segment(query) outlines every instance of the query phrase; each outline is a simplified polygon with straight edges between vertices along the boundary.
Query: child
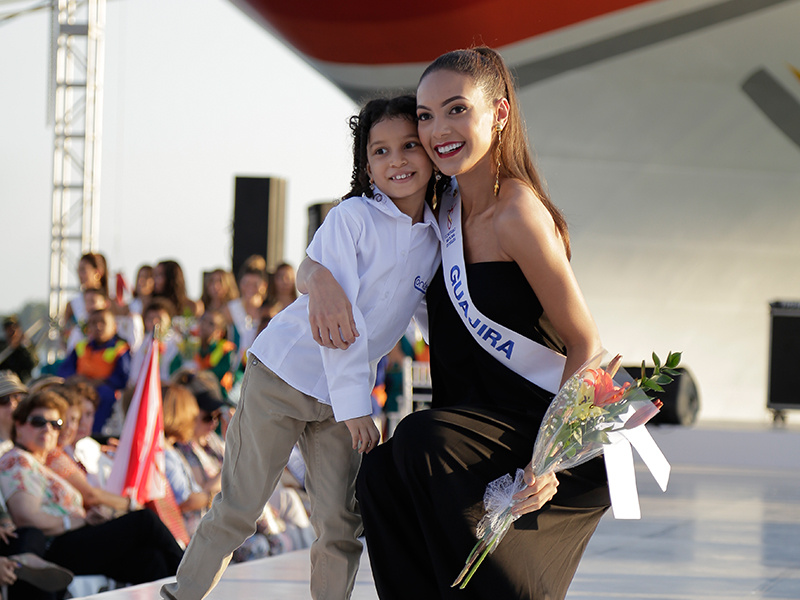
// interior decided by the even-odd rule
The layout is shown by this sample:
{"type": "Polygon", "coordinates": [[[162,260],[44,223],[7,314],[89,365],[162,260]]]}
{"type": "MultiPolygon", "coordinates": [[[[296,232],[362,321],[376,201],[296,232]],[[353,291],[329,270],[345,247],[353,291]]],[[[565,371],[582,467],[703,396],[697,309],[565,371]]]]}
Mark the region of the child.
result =
{"type": "Polygon", "coordinates": [[[378,360],[395,346],[424,297],[424,291],[439,264],[438,231],[432,211],[426,203],[433,183],[431,162],[419,144],[413,95],[369,102],[350,123],[354,136],[354,167],[350,197],[329,213],[307,250],[308,256],[330,269],[343,285],[354,307],[355,320],[362,335],[346,352],[319,347],[313,338],[308,319],[308,297],[304,295],[273,318],[251,347],[238,408],[228,429],[222,479],[222,489],[194,535],[174,583],[161,587],[162,598],[202,599],[217,582],[236,547],[254,531],[255,524],[288,461],[293,445],[299,440],[307,468],[306,486],[311,498],[311,520],[318,537],[311,549],[311,596],[317,600],[350,598],[363,544],[357,540],[362,528],[354,497],[354,483],[362,452],[369,452],[380,441],[379,433],[372,419],[370,396],[378,360]]]}
{"type": "Polygon", "coordinates": [[[145,362],[155,327],[159,327],[159,360],[161,380],[166,382],[171,375],[183,366],[183,360],[180,354],[180,338],[172,328],[171,322],[175,309],[171,302],[164,298],[155,298],[147,304],[142,316],[145,336],[145,340],[136,352],[132,353],[131,367],[127,387],[134,388],[145,362]]]}
{"type": "Polygon", "coordinates": [[[229,392],[234,382],[234,373],[235,365],[239,363],[236,359],[237,345],[223,338],[226,332],[226,321],[222,313],[217,310],[207,310],[199,320],[198,325],[200,346],[192,361],[196,369],[203,371],[207,370],[212,372],[216,377],[221,387],[229,392]]]}
{"type": "Polygon", "coordinates": [[[111,416],[116,399],[116,392],[124,388],[128,380],[131,359],[128,344],[118,336],[115,320],[110,308],[106,307],[90,313],[87,324],[87,337],[76,344],[75,348],[59,367],[58,375],[65,378],[78,374],[94,381],[100,398],[93,427],[93,433],[100,433],[107,419],[111,416]]]}

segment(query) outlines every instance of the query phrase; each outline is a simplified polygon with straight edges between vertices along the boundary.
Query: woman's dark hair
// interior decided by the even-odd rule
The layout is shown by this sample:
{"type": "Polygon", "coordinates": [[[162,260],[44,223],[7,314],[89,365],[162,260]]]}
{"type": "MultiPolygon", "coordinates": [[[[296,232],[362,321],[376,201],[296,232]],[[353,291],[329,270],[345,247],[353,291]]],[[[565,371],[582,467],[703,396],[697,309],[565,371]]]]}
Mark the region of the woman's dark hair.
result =
{"type": "Polygon", "coordinates": [[[154,297],[163,297],[170,301],[175,307],[176,311],[181,314],[188,302],[184,276],[182,269],[176,261],[172,260],[165,260],[158,263],[156,267],[163,269],[165,282],[164,288],[160,293],[154,292],[154,297]]]}
{"type": "Polygon", "coordinates": [[[11,436],[12,441],[16,441],[16,425],[25,423],[33,411],[39,408],[54,409],[58,411],[61,419],[63,419],[68,408],[68,403],[62,396],[52,389],[46,389],[30,395],[22,399],[17,406],[12,415],[13,422],[11,436]]]}
{"type": "Polygon", "coordinates": [[[149,265],[142,265],[137,271],[136,280],[134,284],[132,294],[134,298],[138,298],[138,291],[137,287],[139,276],[143,273],[147,273],[149,278],[153,279],[153,267],[149,265]]]}
{"type": "MultiPolygon", "coordinates": [[[[371,129],[377,123],[386,119],[397,118],[403,118],[407,119],[416,126],[417,121],[415,96],[410,94],[387,98],[378,98],[368,101],[357,115],[352,116],[349,120],[349,126],[353,135],[353,168],[351,180],[351,189],[342,199],[354,196],[362,196],[373,197],[373,193],[370,187],[370,179],[367,169],[368,162],[367,149],[371,129]]],[[[426,195],[426,201],[430,204],[433,193],[433,187],[436,182],[432,176],[426,195]]],[[[444,183],[440,182],[439,186],[443,189],[444,183]]]]}
{"type": "Polygon", "coordinates": [[[89,252],[80,257],[79,262],[87,262],[93,268],[101,273],[100,286],[105,296],[109,297],[109,283],[107,263],[105,258],[102,254],[89,252]]]}
{"type": "Polygon", "coordinates": [[[502,133],[500,180],[509,178],[519,180],[529,185],[551,215],[562,237],[567,256],[572,256],[567,225],[562,213],[552,202],[547,191],[545,182],[538,172],[533,162],[527,137],[527,130],[516,95],[514,80],[502,58],[495,50],[484,46],[471,49],[457,50],[441,55],[428,66],[420,78],[420,82],[428,75],[436,71],[445,70],[467,75],[472,79],[490,103],[504,98],[508,101],[510,108],[508,120],[502,133]]]}
{"type": "Polygon", "coordinates": [[[212,299],[208,291],[208,282],[211,277],[218,274],[221,278],[226,291],[223,303],[230,301],[239,297],[239,293],[237,283],[232,273],[221,268],[217,268],[206,274],[203,281],[203,291],[201,297],[201,301],[206,308],[212,305],[212,299]]]}

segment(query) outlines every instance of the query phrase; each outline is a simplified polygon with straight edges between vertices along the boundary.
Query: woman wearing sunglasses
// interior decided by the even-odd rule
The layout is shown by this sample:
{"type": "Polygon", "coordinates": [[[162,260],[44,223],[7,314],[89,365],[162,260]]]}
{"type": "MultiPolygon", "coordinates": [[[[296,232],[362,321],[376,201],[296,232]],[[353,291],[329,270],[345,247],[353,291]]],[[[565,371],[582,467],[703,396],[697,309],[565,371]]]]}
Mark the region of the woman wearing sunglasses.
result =
{"type": "Polygon", "coordinates": [[[77,575],[100,574],[122,583],[142,583],[174,575],[183,553],[169,531],[152,511],[145,510],[132,512],[112,520],[107,520],[96,510],[85,511],[81,494],[78,490],[47,467],[44,462],[48,453],[55,448],[67,406],[65,400],[53,391],[46,390],[31,395],[20,402],[13,414],[12,438],[16,446],[0,459],[0,490],[7,501],[8,511],[18,529],[33,528],[40,530],[46,537],[41,547],[32,550],[44,558],[68,569],[77,575]]]}

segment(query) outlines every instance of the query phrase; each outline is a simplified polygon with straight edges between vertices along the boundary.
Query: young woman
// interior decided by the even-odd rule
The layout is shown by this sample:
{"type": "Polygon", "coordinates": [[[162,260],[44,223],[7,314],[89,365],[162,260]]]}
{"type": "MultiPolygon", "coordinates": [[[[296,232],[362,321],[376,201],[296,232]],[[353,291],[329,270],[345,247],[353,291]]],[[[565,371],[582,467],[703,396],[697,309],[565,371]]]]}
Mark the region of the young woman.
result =
{"type": "Polygon", "coordinates": [[[129,313],[143,315],[146,308],[151,299],[154,292],[154,269],[149,265],[142,265],[137,272],[136,281],[133,293],[133,298],[128,307],[129,313]]]}
{"type": "Polygon", "coordinates": [[[211,310],[224,310],[228,302],[239,297],[239,292],[235,279],[231,272],[218,268],[207,274],[204,279],[204,288],[201,300],[206,311],[211,310]]]}
{"type": "Polygon", "coordinates": [[[223,314],[230,325],[229,338],[237,347],[237,363],[234,367],[234,372],[244,359],[246,353],[256,338],[261,317],[261,308],[267,297],[268,289],[268,275],[266,269],[266,261],[262,256],[252,255],[245,260],[239,271],[239,289],[241,297],[229,300],[222,310],[223,314]]]}
{"type": "Polygon", "coordinates": [[[270,287],[270,295],[267,299],[270,317],[273,317],[291,303],[298,297],[298,293],[295,282],[295,271],[291,264],[286,263],[282,263],[277,266],[273,275],[270,287]]]}
{"type": "MultiPolygon", "coordinates": [[[[433,385],[433,410],[412,413],[400,423],[393,438],[366,457],[358,481],[358,493],[376,585],[381,598],[484,598],[563,599],[587,542],[609,504],[604,465],[596,460],[558,475],[534,479],[530,467],[532,449],[543,415],[554,395],[512,371],[475,340],[462,319],[464,305],[454,306],[448,293],[455,271],[439,269],[427,292],[433,385]],[[501,544],[486,560],[465,590],[450,589],[475,541],[475,527],[483,512],[482,495],[488,482],[525,465],[528,488],[519,494],[514,512],[520,516],[501,544]]],[[[511,76],[499,55],[489,48],[450,52],[436,59],[423,74],[416,93],[420,140],[441,173],[455,177],[457,184],[444,192],[460,203],[465,273],[461,274],[475,307],[494,321],[538,343],[567,354],[561,383],[600,348],[599,334],[569,265],[569,239],[564,219],[549,198],[531,158],[511,76]]],[[[327,275],[316,269],[311,282],[327,307],[309,314],[326,346],[345,347],[356,338],[345,300],[324,287],[327,275]]],[[[443,243],[450,240],[445,213],[443,243]]]]}
{"type": "Polygon", "coordinates": [[[156,265],[153,272],[154,284],[153,297],[162,297],[168,299],[175,307],[177,317],[183,316],[194,317],[202,313],[202,307],[200,303],[191,300],[187,295],[184,275],[179,263],[173,260],[163,260],[156,265]]]}
{"type": "Polygon", "coordinates": [[[81,336],[89,315],[92,309],[88,304],[85,298],[85,292],[92,290],[98,290],[104,298],[108,298],[109,294],[108,272],[107,263],[104,255],[97,253],[86,253],[80,257],[77,270],[80,286],[80,292],[75,295],[67,305],[64,320],[64,339],[67,346],[67,351],[71,351],[74,344],[81,336]]]}

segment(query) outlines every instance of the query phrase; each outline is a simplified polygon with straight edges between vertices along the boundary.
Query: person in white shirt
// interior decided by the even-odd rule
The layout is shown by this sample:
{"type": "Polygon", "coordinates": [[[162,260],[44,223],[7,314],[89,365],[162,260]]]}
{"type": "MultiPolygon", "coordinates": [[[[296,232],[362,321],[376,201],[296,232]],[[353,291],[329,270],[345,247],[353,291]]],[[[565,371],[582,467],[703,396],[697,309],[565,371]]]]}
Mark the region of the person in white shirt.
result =
{"type": "Polygon", "coordinates": [[[228,431],[222,478],[222,490],[198,527],[178,571],[177,582],[161,587],[163,599],[202,599],[217,582],[235,549],[255,530],[255,524],[288,461],[293,447],[298,440],[307,466],[306,486],[311,499],[311,519],[318,536],[311,549],[311,596],[317,600],[350,598],[363,546],[358,539],[362,526],[355,499],[355,479],[363,452],[369,452],[381,439],[372,417],[371,395],[377,363],[399,341],[414,314],[424,315],[423,295],[440,262],[438,226],[428,202],[433,200],[435,183],[431,161],[420,146],[416,124],[416,103],[413,95],[370,101],[350,122],[354,137],[354,165],[351,192],[328,215],[306,251],[309,257],[328,268],[342,284],[349,298],[361,337],[345,352],[318,346],[308,320],[308,296],[304,295],[274,317],[250,348],[240,401],[228,431]]]}

